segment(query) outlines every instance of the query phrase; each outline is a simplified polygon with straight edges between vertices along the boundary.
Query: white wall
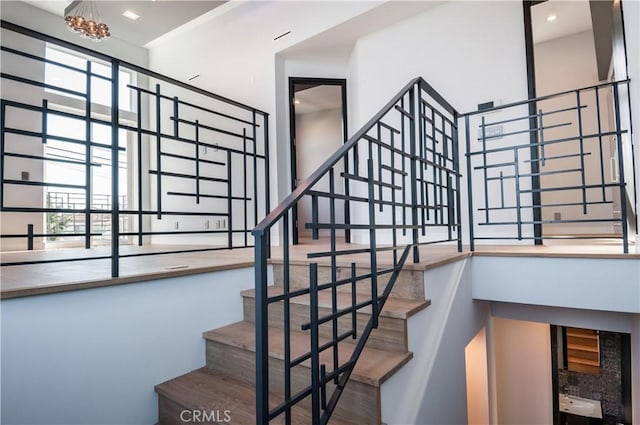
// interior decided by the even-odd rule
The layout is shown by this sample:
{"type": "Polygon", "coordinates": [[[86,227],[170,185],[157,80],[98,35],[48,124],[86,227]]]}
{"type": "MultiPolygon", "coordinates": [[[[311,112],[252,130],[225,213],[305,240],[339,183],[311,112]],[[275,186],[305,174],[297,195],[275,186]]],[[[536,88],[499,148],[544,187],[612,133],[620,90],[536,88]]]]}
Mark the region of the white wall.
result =
{"type": "MultiPolygon", "coordinates": [[[[522,4],[518,2],[478,2],[461,1],[444,3],[413,17],[361,38],[357,42],[350,61],[350,94],[354,98],[350,105],[351,128],[358,129],[412,78],[422,76],[450,103],[461,113],[476,110],[477,104],[492,100],[500,100],[504,103],[525,99],[527,95],[526,71],[522,4]]],[[[476,209],[484,196],[479,183],[474,190],[474,202],[476,209]]],[[[465,163],[464,131],[461,127],[460,138],[462,167],[465,163]]],[[[466,179],[463,179],[463,199],[466,204],[466,179]]],[[[506,113],[496,113],[496,119],[508,118],[506,113]]],[[[467,223],[467,209],[463,207],[463,223],[467,223]]],[[[508,232],[512,230],[503,228],[490,229],[496,232],[508,232]]],[[[508,114],[527,113],[519,109],[508,114]]],[[[528,143],[528,138],[524,138],[522,143],[528,143]]],[[[471,135],[477,134],[472,128],[471,135]]]]}
{"type": "Polygon", "coordinates": [[[635,315],[634,320],[631,338],[631,353],[632,383],[632,404],[633,408],[632,421],[634,423],[640,423],[640,346],[640,315],[635,315]]]}
{"type": "MultiPolygon", "coordinates": [[[[593,31],[590,30],[536,44],[534,48],[535,60],[536,90],[537,97],[595,85],[599,83],[593,31]]],[[[582,206],[553,207],[542,208],[542,220],[554,220],[554,213],[559,212],[563,220],[613,219],[614,204],[597,204],[588,206],[588,214],[583,214],[582,206]]],[[[567,126],[544,130],[544,140],[554,140],[575,137],[579,134],[577,111],[569,111],[544,117],[544,125],[548,126],[571,123],[567,126]]],[[[542,226],[544,234],[614,233],[613,222],[603,223],[567,223],[542,226]]],[[[584,139],[583,148],[589,155],[584,156],[585,184],[601,184],[599,142],[598,138],[584,139]]],[[[597,114],[594,91],[581,93],[580,104],[588,106],[581,110],[582,118],[582,134],[598,134],[597,114]]],[[[541,188],[572,186],[581,186],[581,174],[577,172],[544,175],[540,177],[541,188]]],[[[543,204],[582,203],[582,191],[575,191],[543,192],[541,196],[543,204]]],[[[601,128],[603,132],[616,131],[610,118],[612,99],[610,90],[600,90],[600,98],[601,128]]],[[[540,164],[540,172],[550,172],[569,169],[577,169],[581,167],[580,158],[575,157],[562,160],[551,160],[540,164]]],[[[565,96],[538,103],[538,108],[544,111],[552,111],[576,106],[576,94],[572,93],[565,96]]],[[[579,149],[577,140],[565,143],[553,144],[545,147],[545,157],[550,157],[578,153],[579,149]]],[[[605,183],[610,183],[610,137],[604,137],[603,142],[603,158],[605,183]]],[[[587,202],[603,201],[601,189],[592,189],[587,191],[587,202]]],[[[606,191],[606,200],[611,201],[614,194],[609,187],[606,191]]]]}
{"type": "Polygon", "coordinates": [[[289,76],[294,61],[311,65],[304,68],[324,76],[348,77],[350,133],[358,129],[394,94],[412,78],[422,75],[448,100],[461,111],[473,110],[478,103],[499,98],[506,102],[526,98],[526,77],[521,3],[513,2],[447,2],[392,25],[376,23],[372,28],[385,28],[368,35],[360,36],[348,60],[348,70],[341,69],[345,51],[341,49],[339,62],[326,52],[330,50],[289,54],[285,49],[314,34],[328,34],[341,23],[374,9],[374,5],[359,2],[323,3],[310,2],[264,3],[248,2],[223,15],[152,47],[150,57],[152,67],[181,79],[200,72],[195,84],[270,111],[276,110],[277,133],[272,130],[272,158],[278,158],[272,169],[280,172],[272,177],[272,187],[278,187],[277,198],[282,199],[289,191],[289,178],[287,170],[288,142],[286,120],[286,85],[281,76],[289,76]],[[290,29],[292,33],[274,42],[273,37],[290,29]],[[243,55],[238,55],[237,46],[242,46],[243,55]],[[487,46],[496,53],[492,55],[487,54],[487,46]],[[184,63],[194,64],[186,70],[184,63]]]}
{"type": "Polygon", "coordinates": [[[553,423],[553,407],[550,332],[548,325],[531,322],[517,321],[497,318],[493,318],[492,331],[493,336],[492,347],[495,362],[494,366],[496,375],[497,423],[506,424],[540,425],[553,423]]]}
{"type": "Polygon", "coordinates": [[[504,302],[629,313],[640,313],[640,265],[637,259],[632,258],[622,259],[583,258],[497,257],[474,256],[471,261],[473,284],[473,295],[475,299],[504,302]],[[522,270],[535,270],[535,273],[523,273],[522,270]]]}
{"type": "Polygon", "coordinates": [[[157,398],[153,389],[155,385],[204,365],[205,353],[202,332],[243,319],[240,290],[252,287],[253,268],[210,273],[131,284],[48,295],[1,300],[1,407],[3,424],[153,424],[157,422],[157,398]]]}
{"type": "MultiPolygon", "coordinates": [[[[296,115],[296,145],[298,152],[297,171],[299,178],[303,179],[307,177],[321,165],[336,150],[342,145],[342,110],[338,108],[309,113],[296,115]]],[[[336,86],[336,90],[341,90],[336,86]]]]}
{"type": "Polygon", "coordinates": [[[152,46],[150,50],[150,66],[155,70],[182,80],[196,74],[202,75],[194,81],[195,85],[253,106],[271,113],[270,140],[271,170],[272,206],[289,193],[290,183],[286,158],[289,142],[273,123],[273,111],[281,115],[281,111],[276,109],[276,101],[286,95],[286,86],[280,78],[284,65],[275,54],[301,41],[326,30],[380,5],[380,2],[370,1],[330,2],[311,1],[307,2],[246,2],[232,9],[228,13],[215,17],[152,46]],[[288,31],[292,33],[277,40],[273,38],[288,31]]]}
{"type": "Polygon", "coordinates": [[[414,355],[413,359],[383,384],[381,389],[383,421],[389,424],[451,424],[459,425],[467,422],[465,355],[465,348],[483,326],[488,317],[488,307],[485,303],[473,301],[471,297],[471,278],[467,259],[425,272],[425,286],[426,296],[433,302],[430,306],[408,320],[409,349],[414,355]]]}
{"type": "Polygon", "coordinates": [[[490,423],[489,410],[489,393],[487,343],[486,329],[483,327],[465,348],[465,363],[467,379],[467,399],[468,425],[482,425],[490,423]]]}
{"type": "Polygon", "coordinates": [[[422,76],[460,112],[475,110],[478,103],[499,98],[507,102],[526,98],[526,73],[524,49],[524,33],[522,21],[522,4],[515,2],[481,2],[462,1],[448,2],[358,40],[352,58],[352,83],[356,88],[358,97],[353,116],[354,127],[364,124],[389,99],[412,78],[422,76]]]}

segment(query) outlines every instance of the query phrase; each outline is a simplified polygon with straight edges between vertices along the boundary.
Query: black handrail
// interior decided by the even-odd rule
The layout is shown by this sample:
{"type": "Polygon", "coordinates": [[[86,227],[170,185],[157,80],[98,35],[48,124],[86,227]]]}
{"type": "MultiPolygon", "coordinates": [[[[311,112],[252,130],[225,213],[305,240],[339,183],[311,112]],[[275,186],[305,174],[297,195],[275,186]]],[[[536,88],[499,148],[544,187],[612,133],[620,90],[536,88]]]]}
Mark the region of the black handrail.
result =
{"type": "Polygon", "coordinates": [[[419,245],[454,241],[462,249],[460,217],[460,176],[458,155],[457,112],[428,82],[419,77],[410,81],[377,113],[274,209],[252,232],[255,238],[256,401],[256,424],[265,424],[283,413],[287,424],[291,424],[291,407],[303,399],[311,397],[313,425],[326,424],[334,410],[371,331],[377,327],[380,312],[412,249],[414,262],[419,262],[419,245]],[[305,224],[316,240],[323,231],[329,237],[328,246],[319,246],[307,255],[309,262],[326,257],[330,263],[329,282],[318,282],[318,263],[314,262],[299,267],[309,267],[309,287],[291,288],[291,266],[289,245],[290,215],[305,196],[311,198],[311,220],[305,224]],[[274,409],[269,409],[269,304],[284,303],[284,398],[274,409]],[[290,327],[290,301],[299,296],[310,296],[310,322],[304,324],[300,331],[309,333],[311,349],[304,355],[291,360],[289,342],[293,331],[290,327]],[[278,223],[282,224],[282,254],[281,293],[270,295],[267,289],[267,263],[270,247],[267,241],[271,229],[278,223]],[[295,393],[291,386],[292,369],[304,360],[311,360],[310,385],[295,393]],[[364,232],[365,246],[337,247],[338,231],[354,237],[351,232],[364,232]],[[345,339],[360,337],[348,361],[340,363],[337,351],[345,339]],[[331,313],[320,318],[317,303],[321,291],[331,291],[331,313]],[[337,289],[351,286],[351,307],[337,309],[337,289]],[[357,330],[356,312],[365,307],[371,309],[370,319],[362,332],[357,330]],[[351,278],[338,277],[338,259],[351,258],[351,278]],[[364,301],[356,301],[357,281],[368,280],[371,285],[364,301]],[[318,344],[319,325],[330,326],[333,335],[327,343],[318,344]],[[347,314],[353,315],[351,331],[339,331],[337,319],[347,314]],[[320,365],[320,352],[333,350],[333,361],[326,365],[320,365]],[[378,254],[391,251],[390,266],[382,266],[378,254]],[[350,211],[352,216],[339,219],[335,211],[350,211]],[[337,386],[329,397],[327,386],[331,380],[337,386]],[[320,218],[320,201],[327,201],[322,210],[327,216],[320,218]],[[360,211],[369,218],[358,217],[356,205],[362,206],[360,211]],[[337,207],[336,203],[355,204],[343,209],[337,207]],[[380,238],[386,238],[385,246],[379,245],[380,238]],[[358,273],[357,261],[364,261],[358,273]],[[435,237],[437,230],[446,232],[435,237]],[[338,193],[341,187],[345,188],[344,193],[338,193]]]}
{"type": "Polygon", "coordinates": [[[564,91],[551,94],[539,96],[534,98],[508,103],[509,104],[500,105],[485,109],[467,112],[460,114],[460,118],[497,111],[523,105],[527,105],[533,103],[573,93],[580,91],[584,91],[602,88],[616,84],[625,84],[630,82],[630,79],[625,79],[623,80],[618,80],[614,82],[607,82],[564,91]]]}

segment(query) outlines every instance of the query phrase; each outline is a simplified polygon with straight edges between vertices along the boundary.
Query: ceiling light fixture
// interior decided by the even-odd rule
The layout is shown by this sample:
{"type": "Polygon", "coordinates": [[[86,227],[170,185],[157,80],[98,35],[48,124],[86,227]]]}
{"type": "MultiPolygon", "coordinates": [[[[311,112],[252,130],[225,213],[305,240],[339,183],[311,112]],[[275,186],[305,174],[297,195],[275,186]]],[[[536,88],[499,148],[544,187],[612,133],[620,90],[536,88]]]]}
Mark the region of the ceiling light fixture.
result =
{"type": "Polygon", "coordinates": [[[550,15],[545,19],[549,22],[552,22],[556,20],[557,19],[557,15],[556,14],[552,14],[550,15]]]}
{"type": "Polygon", "coordinates": [[[130,10],[126,10],[121,14],[125,17],[132,20],[137,20],[140,16],[138,15],[134,12],[130,10]]]}
{"type": "Polygon", "coordinates": [[[95,1],[91,0],[84,0],[80,1],[74,1],[65,8],[65,22],[69,30],[79,34],[83,37],[98,42],[104,39],[108,39],[111,35],[109,31],[109,27],[101,21],[95,1]]]}

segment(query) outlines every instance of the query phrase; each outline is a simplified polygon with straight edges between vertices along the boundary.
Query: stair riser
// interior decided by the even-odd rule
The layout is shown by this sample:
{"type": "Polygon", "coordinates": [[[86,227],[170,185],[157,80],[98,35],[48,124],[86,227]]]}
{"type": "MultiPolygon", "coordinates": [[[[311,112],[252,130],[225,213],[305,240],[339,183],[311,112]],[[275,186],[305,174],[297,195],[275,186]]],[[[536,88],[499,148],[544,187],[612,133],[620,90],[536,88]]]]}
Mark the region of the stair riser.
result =
{"type": "MultiPolygon", "coordinates": [[[[184,421],[180,416],[183,410],[188,410],[186,407],[179,404],[159,394],[158,399],[159,414],[159,418],[158,425],[185,425],[189,422],[184,421]]],[[[205,421],[200,423],[206,423],[205,421]]]]}
{"type": "MultiPolygon", "coordinates": [[[[380,424],[381,420],[379,388],[350,379],[336,408],[334,415],[339,418],[361,424],[380,424]]],[[[215,372],[222,373],[249,384],[255,383],[255,356],[254,352],[208,340],[206,346],[207,368],[215,372]]],[[[269,358],[269,383],[270,391],[280,394],[284,394],[284,362],[276,358],[269,358]]],[[[291,386],[292,394],[310,385],[310,368],[300,365],[291,370],[291,386]]],[[[310,408],[310,396],[301,402],[303,406],[310,408]]],[[[333,389],[332,386],[327,386],[328,392],[328,399],[333,389]]]]}
{"type": "MultiPolygon", "coordinates": [[[[373,330],[367,342],[366,347],[406,353],[408,348],[406,320],[380,316],[378,328],[373,330]]],[[[300,330],[302,323],[309,323],[309,306],[290,303],[290,330],[300,330]]],[[[284,329],[284,303],[274,303],[269,306],[269,326],[284,329]]],[[[244,320],[255,323],[255,298],[245,297],[243,302],[244,314],[244,320]]],[[[364,313],[357,313],[357,340],[349,339],[349,341],[356,343],[372,315],[364,313]]],[[[342,334],[351,330],[352,323],[351,314],[338,318],[338,335],[342,334]]],[[[321,338],[332,338],[332,322],[322,324],[319,328],[319,334],[321,338]]],[[[319,308],[319,318],[330,314],[332,310],[325,308],[319,308]]]]}
{"type": "MultiPolygon", "coordinates": [[[[424,283],[424,273],[421,271],[409,270],[401,270],[391,293],[391,296],[400,298],[425,300],[424,283]]],[[[305,288],[309,287],[309,265],[290,265],[289,274],[290,288],[305,288]]],[[[318,280],[319,284],[331,282],[331,267],[322,265],[318,266],[318,280]]],[[[283,268],[282,264],[273,264],[273,269],[274,281],[276,286],[281,286],[283,281],[283,268]]],[[[371,279],[366,279],[358,282],[356,285],[358,294],[371,294],[371,279]]],[[[337,266],[337,280],[351,278],[351,267],[337,266]]],[[[388,273],[378,276],[378,293],[382,294],[392,274],[388,273]]],[[[356,275],[362,275],[370,273],[370,269],[364,268],[356,268],[356,275]]],[[[347,284],[339,287],[338,291],[351,293],[351,285],[347,284]]]]}

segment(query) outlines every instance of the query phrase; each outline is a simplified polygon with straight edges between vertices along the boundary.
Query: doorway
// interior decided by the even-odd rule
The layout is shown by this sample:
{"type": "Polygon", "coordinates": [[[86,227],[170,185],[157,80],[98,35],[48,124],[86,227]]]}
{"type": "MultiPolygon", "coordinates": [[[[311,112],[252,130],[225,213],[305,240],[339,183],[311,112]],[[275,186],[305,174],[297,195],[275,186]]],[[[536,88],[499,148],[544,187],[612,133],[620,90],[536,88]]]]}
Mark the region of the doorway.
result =
{"type": "Polygon", "coordinates": [[[550,325],[554,418],[554,425],[560,425],[584,423],[595,424],[607,424],[611,423],[630,425],[632,421],[632,408],[631,334],[624,333],[550,325]],[[592,410],[574,411],[572,404],[577,408],[592,407],[592,410]]]}
{"type": "MultiPolygon", "coordinates": [[[[575,1],[546,0],[542,1],[524,1],[525,33],[529,95],[530,99],[567,91],[566,95],[530,103],[530,111],[530,142],[541,147],[532,147],[532,203],[537,206],[534,213],[536,243],[545,238],[621,237],[622,232],[621,196],[618,188],[617,138],[613,136],[616,128],[612,89],[604,83],[626,79],[626,63],[616,60],[617,54],[625,56],[624,43],[616,47],[615,33],[623,34],[620,2],[579,0],[575,1]]],[[[627,100],[620,95],[621,103],[627,100]]]]}
{"type": "MultiPolygon", "coordinates": [[[[347,121],[346,80],[340,79],[289,77],[289,105],[291,166],[290,171],[292,192],[302,183],[338,149],[348,138],[347,121]]],[[[312,211],[311,200],[304,197],[293,210],[293,244],[312,240],[311,233],[304,224],[311,221],[312,211]]],[[[336,217],[337,221],[348,222],[348,210],[345,202],[345,208],[340,209],[341,217],[336,217]]],[[[319,181],[316,187],[321,190],[328,190],[328,181],[319,181]]],[[[335,187],[336,193],[344,194],[345,187],[335,187]]],[[[322,221],[322,209],[318,218],[322,221]]]]}

